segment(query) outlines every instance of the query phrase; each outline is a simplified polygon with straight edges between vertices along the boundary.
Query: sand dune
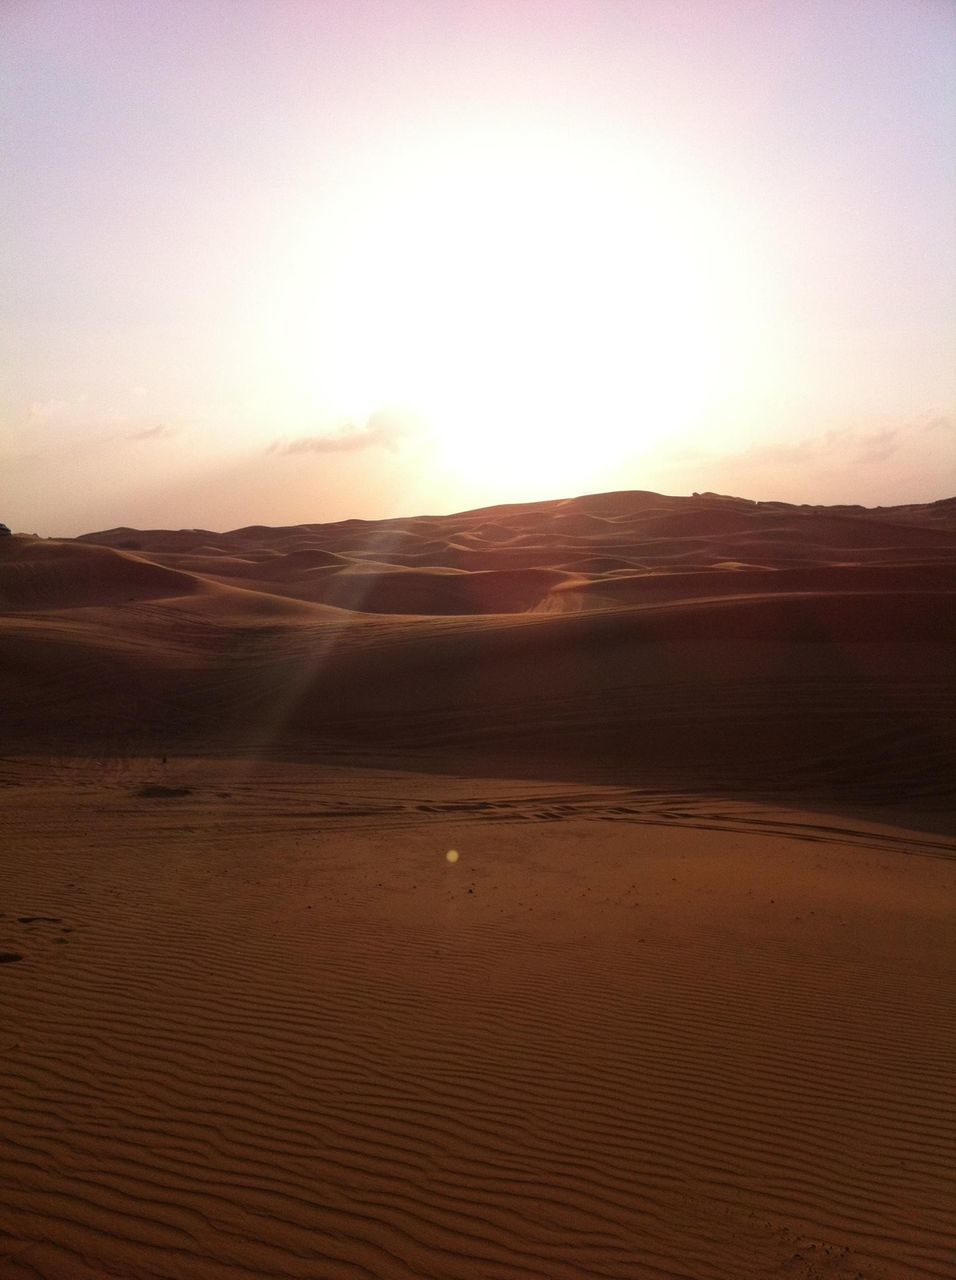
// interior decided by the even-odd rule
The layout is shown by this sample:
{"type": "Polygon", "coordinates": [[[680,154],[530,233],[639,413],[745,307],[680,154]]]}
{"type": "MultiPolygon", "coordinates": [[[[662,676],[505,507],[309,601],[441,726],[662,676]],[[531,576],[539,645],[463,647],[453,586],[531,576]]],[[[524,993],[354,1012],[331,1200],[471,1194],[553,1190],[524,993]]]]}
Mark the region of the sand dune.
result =
{"type": "Polygon", "coordinates": [[[189,595],[197,589],[196,580],[189,574],[159,565],[138,556],[106,547],[10,538],[0,557],[0,609],[44,611],[78,605],[112,604],[189,595]]]}
{"type": "Polygon", "coordinates": [[[0,899],[0,1278],[164,1280],[220,1277],[699,1280],[895,1280],[956,1275],[951,1209],[956,1138],[947,1099],[953,1023],[952,914],[956,844],[956,500],[906,508],[802,508],[709,495],[678,499],[639,491],[499,507],[450,516],[212,532],[116,529],[69,541],[0,541],[0,798],[4,836],[0,899]]]}
{"type": "Polygon", "coordinates": [[[356,746],[431,752],[437,747],[488,753],[492,771],[505,756],[526,755],[521,771],[533,773],[544,753],[573,776],[598,766],[632,778],[749,793],[847,785],[892,796],[901,779],[917,776],[950,792],[956,775],[953,622],[956,611],[956,512],[952,503],[876,511],[795,507],[707,495],[685,499],[640,492],[496,508],[452,516],[269,529],[254,525],[228,533],[114,530],[62,544],[13,539],[0,550],[0,676],[10,743],[58,745],[104,731],[129,735],[131,751],[210,750],[226,745],[356,746]],[[70,723],[61,713],[68,691],[70,723]]]}

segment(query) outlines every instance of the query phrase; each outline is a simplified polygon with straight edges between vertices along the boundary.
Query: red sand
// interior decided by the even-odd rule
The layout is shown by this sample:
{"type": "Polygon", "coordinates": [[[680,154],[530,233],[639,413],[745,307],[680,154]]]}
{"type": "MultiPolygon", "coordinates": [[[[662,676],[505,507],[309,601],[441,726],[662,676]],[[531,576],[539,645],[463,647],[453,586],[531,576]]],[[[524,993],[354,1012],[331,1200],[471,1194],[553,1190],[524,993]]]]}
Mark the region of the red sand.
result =
{"type": "Polygon", "coordinates": [[[954,1275],[951,1210],[956,1139],[948,1093],[953,1021],[952,928],[956,727],[956,501],[873,511],[622,493],[429,518],[214,533],[116,530],[71,542],[0,542],[0,800],[5,844],[0,873],[0,1277],[493,1277],[893,1278],[954,1275]]]}

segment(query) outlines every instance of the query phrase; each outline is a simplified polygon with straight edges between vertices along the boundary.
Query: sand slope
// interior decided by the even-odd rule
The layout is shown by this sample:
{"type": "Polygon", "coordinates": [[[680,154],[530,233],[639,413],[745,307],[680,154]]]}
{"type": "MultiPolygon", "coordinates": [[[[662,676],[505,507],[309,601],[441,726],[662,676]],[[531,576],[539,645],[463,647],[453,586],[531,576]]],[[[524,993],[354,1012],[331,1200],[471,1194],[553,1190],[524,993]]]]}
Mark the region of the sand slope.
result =
{"type": "Polygon", "coordinates": [[[347,746],[413,753],[468,749],[495,772],[506,757],[521,756],[520,771],[532,777],[545,758],[575,775],[599,762],[625,780],[742,791],[852,787],[892,798],[896,790],[951,791],[956,773],[956,503],[879,510],[802,508],[707,495],[677,499],[637,491],[497,508],[445,517],[236,530],[230,533],[115,530],[64,544],[12,540],[0,549],[0,683],[9,742],[54,749],[99,735],[150,751],[292,744],[296,750],[347,746]]]}
{"type": "Polygon", "coordinates": [[[905,1280],[953,1277],[956,1138],[951,1102],[956,795],[956,500],[901,509],[803,508],[718,497],[617,493],[434,517],[214,532],[113,530],[63,542],[0,541],[0,1100],[0,1280],[286,1280],[905,1280]]]}
{"type": "Polygon", "coordinates": [[[956,1135],[947,1103],[953,1024],[953,842],[884,826],[609,787],[453,779],[328,767],[116,758],[8,763],[0,952],[23,957],[1,966],[0,1276],[9,1277],[378,1277],[759,1280],[776,1277],[894,1280],[953,1275],[952,1191],[956,1135]]]}

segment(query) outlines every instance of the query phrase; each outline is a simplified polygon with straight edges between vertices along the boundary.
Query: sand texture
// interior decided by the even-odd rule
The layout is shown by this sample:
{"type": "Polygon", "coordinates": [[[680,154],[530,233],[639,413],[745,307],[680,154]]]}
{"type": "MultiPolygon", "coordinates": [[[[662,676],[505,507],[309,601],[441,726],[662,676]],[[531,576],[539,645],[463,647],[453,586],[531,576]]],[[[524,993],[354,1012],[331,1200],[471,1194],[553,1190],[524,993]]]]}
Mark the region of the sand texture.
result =
{"type": "Polygon", "coordinates": [[[894,1280],[956,1276],[953,913],[956,883],[956,501],[876,511],[622,493],[429,518],[215,532],[115,530],[59,543],[16,537],[0,542],[0,1278],[160,1280],[239,1277],[617,1280],[894,1280]]]}

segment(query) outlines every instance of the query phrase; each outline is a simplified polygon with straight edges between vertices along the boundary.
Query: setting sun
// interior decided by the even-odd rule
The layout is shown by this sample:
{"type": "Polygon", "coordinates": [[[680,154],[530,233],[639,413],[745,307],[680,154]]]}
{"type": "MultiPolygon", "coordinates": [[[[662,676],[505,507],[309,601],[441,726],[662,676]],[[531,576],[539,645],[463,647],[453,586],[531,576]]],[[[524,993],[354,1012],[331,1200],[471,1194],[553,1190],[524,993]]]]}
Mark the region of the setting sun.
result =
{"type": "Polygon", "coordinates": [[[955,1135],[947,1108],[956,868],[956,169],[953,145],[956,7],[950,0],[9,0],[0,6],[5,244],[0,400],[0,1161],[0,1279],[374,1280],[951,1277],[955,1135]]]}
{"type": "Polygon", "coordinates": [[[315,223],[288,244],[276,267],[275,303],[270,316],[271,369],[290,405],[361,420],[383,405],[395,406],[424,424],[446,469],[522,487],[543,483],[554,492],[574,486],[584,450],[600,450],[612,465],[667,438],[726,395],[743,369],[752,377],[760,305],[744,239],[720,193],[682,175],[644,139],[562,127],[561,120],[532,128],[504,119],[479,127],[417,131],[360,171],[331,211],[316,200],[315,223]]]}
{"type": "Polygon", "coordinates": [[[873,21],[774,6],[675,4],[521,0],[506,4],[234,2],[227,41],[213,0],[108,21],[98,0],[40,1],[4,15],[14,168],[10,200],[12,343],[0,406],[6,522],[74,532],[124,523],[235,526],[244,522],[391,517],[626,488],[761,493],[790,501],[921,501],[956,464],[954,414],[951,81],[942,51],[954,33],[942,10],[893,3],[873,21]]]}

